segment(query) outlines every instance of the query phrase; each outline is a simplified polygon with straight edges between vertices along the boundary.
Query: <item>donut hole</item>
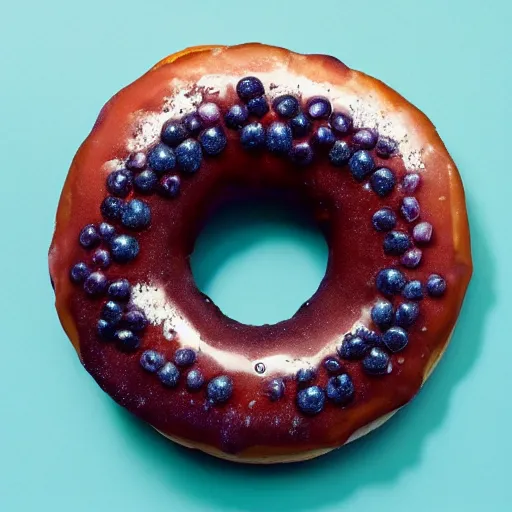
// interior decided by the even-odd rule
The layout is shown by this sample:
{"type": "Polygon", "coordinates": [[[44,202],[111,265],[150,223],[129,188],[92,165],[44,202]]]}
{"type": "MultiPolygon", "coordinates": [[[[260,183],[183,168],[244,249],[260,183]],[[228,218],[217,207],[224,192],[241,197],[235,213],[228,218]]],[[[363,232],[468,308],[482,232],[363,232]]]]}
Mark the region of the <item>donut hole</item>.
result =
{"type": "Polygon", "coordinates": [[[191,257],[191,268],[197,287],[217,305],[225,315],[241,323],[252,325],[274,324],[293,316],[297,311],[316,291],[325,275],[328,261],[328,246],[324,235],[303,203],[278,195],[269,197],[246,197],[224,203],[216,209],[200,232],[191,257]]]}

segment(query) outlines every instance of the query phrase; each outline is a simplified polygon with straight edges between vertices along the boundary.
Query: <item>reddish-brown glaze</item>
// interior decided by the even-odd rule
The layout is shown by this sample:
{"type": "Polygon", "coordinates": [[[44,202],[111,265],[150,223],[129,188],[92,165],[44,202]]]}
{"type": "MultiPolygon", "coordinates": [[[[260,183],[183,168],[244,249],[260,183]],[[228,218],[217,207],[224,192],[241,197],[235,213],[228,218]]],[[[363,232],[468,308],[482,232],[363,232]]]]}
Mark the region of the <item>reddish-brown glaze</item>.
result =
{"type": "MultiPolygon", "coordinates": [[[[113,97],[104,107],[92,131],[74,159],[62,193],[50,255],[50,271],[54,283],[59,316],[86,369],[116,401],[170,437],[235,455],[240,460],[306,458],[315,450],[323,450],[342,445],[358,429],[407,403],[421,386],[429,370],[446,345],[458,315],[471,273],[469,236],[462,184],[455,166],[431,123],[422,113],[381,82],[352,70],[330,56],[303,56],[278,48],[252,44],[233,47],[199,47],[164,59],[148,73],[113,97]],[[134,111],[160,112],[173,77],[193,83],[210,74],[245,76],[268,72],[285,63],[290,82],[299,77],[330,84],[338,90],[356,91],[361,98],[377,97],[385,110],[401,112],[403,125],[424,142],[422,184],[415,195],[421,204],[421,218],[434,224],[435,239],[424,251],[423,263],[414,272],[403,268],[406,277],[424,280],[436,271],[447,279],[448,291],[442,299],[422,301],[420,318],[410,332],[410,343],[402,353],[392,356],[393,372],[385,377],[369,377],[362,372],[360,362],[346,362],[345,367],[354,380],[356,395],[354,402],[344,410],[329,403],[319,415],[306,418],[295,407],[295,383],[289,380],[284,400],[271,403],[262,392],[265,381],[272,376],[226,371],[222,360],[200,351],[197,365],[208,378],[228,372],[234,379],[234,394],[226,405],[205,408],[204,392],[189,393],[183,384],[173,391],[162,386],[154,375],[143,372],[138,363],[141,351],[128,355],[98,340],[95,327],[103,301],[86,297],[68,278],[71,265],[88,257],[76,240],[83,225],[102,221],[99,206],[105,195],[106,161],[128,157],[127,142],[135,130],[134,111]]],[[[200,334],[206,345],[254,360],[273,355],[288,354],[290,359],[311,357],[326,345],[334,355],[335,341],[359,319],[362,306],[369,306],[379,297],[374,280],[377,270],[398,264],[398,259],[383,254],[382,237],[371,227],[371,213],[385,205],[397,210],[402,196],[399,188],[385,201],[352,179],[347,169],[334,169],[324,157],[306,170],[298,170],[284,159],[264,153],[254,154],[242,150],[235,132],[230,131],[227,149],[219,156],[205,160],[198,174],[183,178],[181,197],[170,201],[153,195],[150,199],[153,221],[150,229],[140,234],[141,255],[130,265],[112,265],[107,277],[125,276],[133,283],[159,282],[166,295],[200,334]],[[276,325],[253,327],[228,319],[196,289],[188,261],[198,231],[216,201],[234,191],[266,191],[277,188],[300,198],[326,230],[330,250],[328,271],[315,296],[292,318],[276,325]]],[[[170,359],[178,344],[188,346],[184,333],[174,343],[164,339],[161,326],[150,326],[143,338],[142,348],[158,349],[170,359]]],[[[406,172],[400,155],[385,161],[376,157],[377,164],[390,166],[401,178],[406,172]]],[[[238,100],[232,87],[224,97],[202,95],[217,102],[223,111],[238,100]]],[[[324,386],[328,376],[321,370],[316,383],[324,386]]],[[[412,229],[399,220],[399,228],[412,229]]],[[[263,124],[274,119],[269,113],[263,124]]]]}

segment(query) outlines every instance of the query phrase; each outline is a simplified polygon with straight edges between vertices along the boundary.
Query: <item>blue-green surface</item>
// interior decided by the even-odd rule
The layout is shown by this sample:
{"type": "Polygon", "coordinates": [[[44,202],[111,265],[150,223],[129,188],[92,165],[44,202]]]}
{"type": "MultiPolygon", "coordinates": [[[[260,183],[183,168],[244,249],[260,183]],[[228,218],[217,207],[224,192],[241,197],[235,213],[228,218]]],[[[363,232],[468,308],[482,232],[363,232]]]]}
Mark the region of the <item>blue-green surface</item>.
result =
{"type": "MultiPolygon", "coordinates": [[[[0,508],[1,512],[36,511],[284,511],[510,511],[510,475],[512,418],[511,391],[512,342],[509,328],[511,273],[510,203],[511,35],[512,8],[509,1],[386,0],[302,2],[164,1],[33,1],[2,4],[0,40],[0,274],[0,508]],[[453,341],[434,376],[414,402],[379,431],[342,450],[307,464],[281,467],[238,467],[173,446],[112,402],[82,369],[56,318],[47,270],[46,253],[51,235],[55,209],[69,163],[106,99],[165,55],[192,44],[235,43],[253,40],[280,45],[302,52],[330,53],[388,83],[425,111],[435,123],[462,172],[467,193],[473,243],[475,272],[453,341]]],[[[213,228],[225,232],[219,246],[213,246],[210,230],[200,243],[208,257],[195,265],[197,280],[228,312],[242,320],[265,321],[289,316],[317,285],[325,264],[325,249],[317,233],[293,224],[284,216],[268,233],[265,212],[247,211],[249,230],[225,216],[213,228]],[[287,252],[295,268],[282,255],[287,252]]]]}

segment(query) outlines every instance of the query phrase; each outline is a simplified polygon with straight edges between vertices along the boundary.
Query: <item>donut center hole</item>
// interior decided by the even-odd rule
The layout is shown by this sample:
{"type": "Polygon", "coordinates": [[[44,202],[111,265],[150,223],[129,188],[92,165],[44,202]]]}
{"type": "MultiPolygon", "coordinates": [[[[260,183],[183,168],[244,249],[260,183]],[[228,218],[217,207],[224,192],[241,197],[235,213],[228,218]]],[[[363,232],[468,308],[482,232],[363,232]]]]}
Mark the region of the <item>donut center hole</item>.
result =
{"type": "Polygon", "coordinates": [[[191,268],[197,286],[205,294],[210,297],[226,316],[245,324],[254,325],[273,324],[291,317],[316,291],[326,272],[328,257],[328,247],[325,237],[307,209],[299,203],[278,197],[266,198],[245,198],[225,203],[214,212],[199,234],[191,258],[191,268]]]}

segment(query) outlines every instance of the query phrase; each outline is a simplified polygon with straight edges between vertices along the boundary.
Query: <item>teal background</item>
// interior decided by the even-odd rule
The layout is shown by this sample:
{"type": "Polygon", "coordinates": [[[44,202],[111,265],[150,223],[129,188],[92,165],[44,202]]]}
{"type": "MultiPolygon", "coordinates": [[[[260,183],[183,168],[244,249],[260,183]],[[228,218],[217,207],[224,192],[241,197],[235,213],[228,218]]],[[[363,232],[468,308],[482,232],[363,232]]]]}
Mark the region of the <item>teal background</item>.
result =
{"type": "MultiPolygon", "coordinates": [[[[410,511],[510,511],[510,475],[512,418],[511,395],[512,342],[509,328],[511,272],[510,203],[511,35],[512,8],[509,1],[386,0],[302,2],[164,1],[79,1],[7,2],[2,6],[0,40],[0,284],[0,511],[254,511],[259,510],[330,511],[349,510],[410,511]],[[440,366],[418,397],[383,428],[353,445],[312,462],[284,467],[239,467],[188,451],[169,443],[112,402],[83,370],[56,317],[47,269],[47,254],[58,198],[71,159],[107,99],[165,55],[194,44],[235,43],[253,40],[280,45],[302,52],[330,53],[397,89],[432,118],[459,167],[465,183],[471,225],[475,272],[453,340],[440,366]]],[[[325,267],[325,248],[317,233],[274,211],[278,221],[269,231],[269,212],[251,207],[243,212],[249,229],[230,215],[218,218],[199,241],[204,255],[217,235],[222,240],[210,256],[193,260],[198,282],[231,314],[242,320],[258,322],[286,317],[316,288],[325,267]]]]}

